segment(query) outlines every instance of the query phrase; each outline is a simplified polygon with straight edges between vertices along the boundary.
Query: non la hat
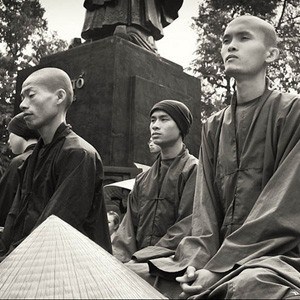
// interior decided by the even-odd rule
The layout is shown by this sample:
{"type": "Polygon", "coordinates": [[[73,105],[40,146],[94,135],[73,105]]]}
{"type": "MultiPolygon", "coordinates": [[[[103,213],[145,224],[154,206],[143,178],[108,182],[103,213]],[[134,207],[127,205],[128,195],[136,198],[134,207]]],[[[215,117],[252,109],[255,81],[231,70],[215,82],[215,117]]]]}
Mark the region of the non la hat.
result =
{"type": "Polygon", "coordinates": [[[23,113],[19,113],[18,115],[14,116],[10,122],[9,121],[8,128],[7,128],[10,133],[13,133],[25,139],[25,140],[34,139],[38,139],[40,135],[39,134],[37,130],[35,130],[28,128],[23,116],[23,113]]]}
{"type": "Polygon", "coordinates": [[[122,263],[85,235],[55,215],[51,215],[31,232],[0,264],[0,274],[6,274],[0,277],[0,299],[42,299],[46,298],[69,299],[167,299],[161,293],[135,273],[130,270],[122,263]]]}
{"type": "Polygon", "coordinates": [[[183,137],[185,137],[188,133],[191,125],[193,121],[193,117],[188,107],[184,104],[183,103],[176,100],[162,100],[154,105],[151,110],[150,112],[150,116],[152,115],[154,111],[158,110],[162,110],[166,112],[174,120],[178,127],[183,137]]]}

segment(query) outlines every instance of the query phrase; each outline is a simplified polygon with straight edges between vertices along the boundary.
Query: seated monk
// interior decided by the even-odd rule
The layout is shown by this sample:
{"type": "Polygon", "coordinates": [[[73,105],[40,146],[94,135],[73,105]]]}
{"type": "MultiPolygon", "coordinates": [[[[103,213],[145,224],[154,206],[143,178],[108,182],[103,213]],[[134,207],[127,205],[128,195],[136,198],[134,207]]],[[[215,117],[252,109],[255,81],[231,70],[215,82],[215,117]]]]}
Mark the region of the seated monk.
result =
{"type": "Polygon", "coordinates": [[[148,264],[141,264],[155,257],[168,256],[173,253],[182,239],[190,233],[196,173],[198,161],[194,156],[190,154],[183,142],[184,137],[188,134],[192,119],[192,115],[186,105],[178,101],[172,100],[163,100],[154,105],[150,112],[150,128],[152,141],[160,147],[160,152],[157,159],[149,170],[138,175],[133,189],[129,195],[128,200],[127,211],[113,240],[113,253],[121,262],[130,262],[126,265],[141,274],[136,269],[148,264]]]}

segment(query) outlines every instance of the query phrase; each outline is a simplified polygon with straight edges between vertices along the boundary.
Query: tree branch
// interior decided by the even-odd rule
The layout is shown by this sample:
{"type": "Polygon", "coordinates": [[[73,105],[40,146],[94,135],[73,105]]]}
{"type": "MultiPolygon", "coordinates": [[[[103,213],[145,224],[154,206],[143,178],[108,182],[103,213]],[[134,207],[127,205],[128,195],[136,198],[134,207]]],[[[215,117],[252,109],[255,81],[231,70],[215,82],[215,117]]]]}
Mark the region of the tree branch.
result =
{"type": "Polygon", "coordinates": [[[286,7],[287,7],[288,0],[284,0],[282,9],[280,17],[278,23],[276,27],[276,31],[279,27],[280,28],[282,22],[286,7]]]}

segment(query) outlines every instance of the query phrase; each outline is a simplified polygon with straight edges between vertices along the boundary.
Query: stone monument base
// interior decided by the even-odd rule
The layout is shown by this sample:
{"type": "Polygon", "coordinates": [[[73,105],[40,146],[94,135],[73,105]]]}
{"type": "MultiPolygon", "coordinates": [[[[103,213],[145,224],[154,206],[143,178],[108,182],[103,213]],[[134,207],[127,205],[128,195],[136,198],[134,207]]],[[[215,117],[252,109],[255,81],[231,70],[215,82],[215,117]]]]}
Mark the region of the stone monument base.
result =
{"type": "MultiPolygon", "coordinates": [[[[191,153],[197,156],[200,144],[201,119],[200,84],[199,79],[184,73],[182,67],[117,36],[113,36],[99,41],[84,44],[75,48],[49,56],[43,58],[39,66],[19,72],[17,83],[17,95],[19,95],[22,83],[29,74],[39,68],[48,66],[61,68],[67,72],[72,80],[76,99],[68,111],[67,120],[72,126],[74,131],[94,146],[100,152],[107,174],[110,172],[111,181],[116,181],[133,177],[141,170],[135,168],[134,162],[151,165],[155,159],[149,152],[147,143],[150,137],[149,126],[150,119],[149,112],[152,106],[157,102],[164,99],[175,99],[183,102],[189,107],[194,116],[194,122],[190,132],[185,141],[187,146],[191,153]]],[[[17,96],[16,103],[16,113],[21,99],[17,96]]]]}

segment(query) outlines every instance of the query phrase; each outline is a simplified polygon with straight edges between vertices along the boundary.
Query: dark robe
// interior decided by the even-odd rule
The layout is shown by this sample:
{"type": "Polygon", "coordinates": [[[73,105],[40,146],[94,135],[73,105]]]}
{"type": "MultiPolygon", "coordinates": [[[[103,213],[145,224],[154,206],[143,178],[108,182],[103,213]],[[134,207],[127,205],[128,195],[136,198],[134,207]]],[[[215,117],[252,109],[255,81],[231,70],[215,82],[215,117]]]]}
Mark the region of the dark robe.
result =
{"type": "Polygon", "coordinates": [[[125,262],[129,261],[133,256],[139,261],[146,261],[151,258],[155,257],[159,257],[172,254],[183,237],[188,234],[191,227],[191,215],[193,207],[194,189],[198,160],[187,151],[185,147],[167,168],[163,163],[160,156],[149,170],[138,175],[133,189],[129,196],[127,210],[113,241],[113,253],[120,261],[125,262]]]}
{"type": "Polygon", "coordinates": [[[103,179],[103,166],[99,155],[93,147],[77,135],[66,124],[61,124],[58,128],[51,143],[44,145],[43,140],[40,139],[31,156],[26,160],[21,169],[21,185],[17,193],[11,209],[7,217],[3,233],[1,237],[0,254],[3,255],[12,250],[30,234],[32,230],[53,214],[57,216],[81,232],[108,251],[111,251],[111,246],[106,213],[103,197],[102,183],[103,179]]]}
{"type": "Polygon", "coordinates": [[[84,7],[87,9],[84,23],[82,31],[82,37],[85,39],[94,39],[94,37],[101,38],[112,35],[117,25],[136,26],[153,36],[156,41],[163,37],[163,28],[165,27],[178,17],[178,12],[184,0],[100,0],[85,0],[84,7]]]}
{"type": "Polygon", "coordinates": [[[18,169],[32,152],[35,145],[36,144],[32,144],[26,148],[24,152],[18,155],[12,159],[7,169],[1,178],[0,183],[0,226],[4,227],[5,221],[7,216],[14,199],[19,183],[19,178],[18,169]]]}
{"type": "Polygon", "coordinates": [[[149,264],[151,274],[155,274],[167,278],[172,278],[183,273],[188,265],[228,275],[204,294],[213,298],[235,297],[254,298],[266,297],[271,298],[283,297],[295,287],[300,289],[300,207],[299,203],[300,185],[300,96],[280,93],[274,90],[267,89],[256,105],[252,121],[245,137],[238,140],[243,142],[242,148],[238,150],[235,119],[236,102],[234,97],[232,105],[209,118],[203,129],[193,215],[192,236],[183,239],[177,249],[174,257],[152,260],[149,264]]]}

